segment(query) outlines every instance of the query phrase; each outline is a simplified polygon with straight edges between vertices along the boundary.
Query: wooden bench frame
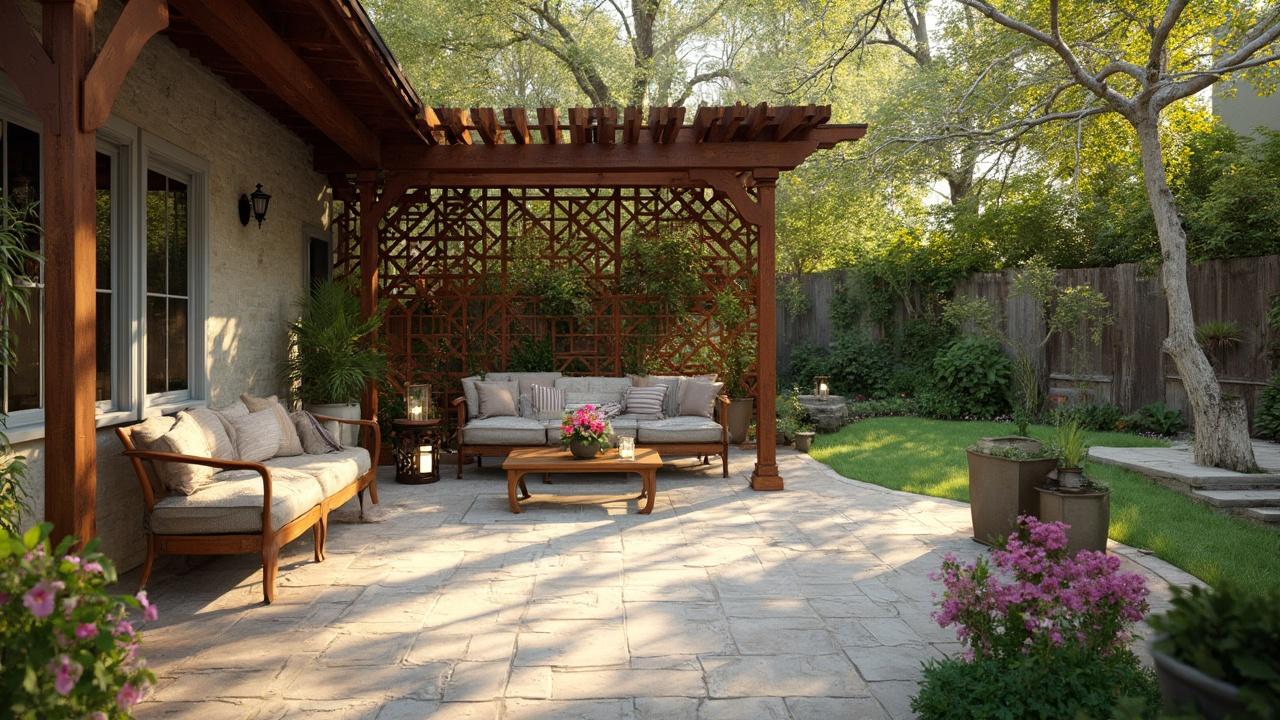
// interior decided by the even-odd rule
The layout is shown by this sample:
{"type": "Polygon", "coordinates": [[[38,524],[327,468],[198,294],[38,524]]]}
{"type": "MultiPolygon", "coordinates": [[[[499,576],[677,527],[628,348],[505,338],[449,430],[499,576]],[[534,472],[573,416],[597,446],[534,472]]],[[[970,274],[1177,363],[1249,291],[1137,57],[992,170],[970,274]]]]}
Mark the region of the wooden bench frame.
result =
{"type": "Polygon", "coordinates": [[[146,588],[157,555],[216,555],[260,553],[262,559],[264,601],[268,604],[274,601],[280,549],[310,529],[315,543],[315,562],[323,561],[329,514],[352,498],[358,496],[362,513],[365,489],[369,491],[371,502],[378,504],[377,480],[378,458],[381,448],[380,428],[375,421],[339,418],[317,415],[315,419],[359,426],[371,459],[371,468],[352,482],[276,530],[272,527],[271,508],[272,484],[271,469],[261,463],[192,456],[174,453],[138,449],[133,444],[131,434],[132,426],[118,427],[114,430],[125,448],[124,455],[130,458],[142,490],[145,506],[147,541],[147,554],[143,566],[139,589],[146,588]],[[158,499],[164,498],[162,483],[152,483],[146,461],[194,464],[226,470],[249,470],[259,473],[263,483],[262,530],[257,533],[212,534],[158,534],[151,531],[149,519],[158,499]],[[153,488],[162,488],[159,498],[153,488]]]}
{"type": "MultiPolygon", "coordinates": [[[[728,455],[729,445],[728,412],[730,401],[727,395],[719,395],[716,400],[715,410],[721,429],[721,439],[717,442],[657,443],[641,443],[637,437],[637,447],[647,447],[659,451],[662,456],[697,456],[702,458],[704,464],[709,464],[709,456],[720,455],[723,478],[729,477],[729,462],[728,455]]],[[[456,410],[457,426],[454,434],[457,454],[457,478],[462,479],[462,469],[469,456],[476,456],[478,467],[483,457],[504,457],[516,448],[547,447],[545,442],[538,445],[525,444],[503,445],[476,444],[466,445],[463,438],[463,430],[467,422],[465,397],[457,397],[450,403],[456,410]]]]}

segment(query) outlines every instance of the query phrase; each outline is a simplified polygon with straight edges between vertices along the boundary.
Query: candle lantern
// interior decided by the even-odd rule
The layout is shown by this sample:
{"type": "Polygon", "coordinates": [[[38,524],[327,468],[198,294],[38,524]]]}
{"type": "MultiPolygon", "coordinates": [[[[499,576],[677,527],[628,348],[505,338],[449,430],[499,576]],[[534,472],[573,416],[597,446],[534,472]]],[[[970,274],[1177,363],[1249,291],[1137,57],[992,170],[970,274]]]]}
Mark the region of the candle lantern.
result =
{"type": "Polygon", "coordinates": [[[814,387],[814,395],[821,400],[826,400],[829,396],[829,384],[828,386],[829,376],[815,376],[814,387]]]}
{"type": "Polygon", "coordinates": [[[635,437],[621,436],[618,439],[619,458],[623,460],[635,460],[635,437]]]}
{"type": "Polygon", "coordinates": [[[414,421],[430,420],[432,415],[431,406],[431,386],[427,384],[414,384],[408,386],[406,390],[406,419],[414,421]]]}

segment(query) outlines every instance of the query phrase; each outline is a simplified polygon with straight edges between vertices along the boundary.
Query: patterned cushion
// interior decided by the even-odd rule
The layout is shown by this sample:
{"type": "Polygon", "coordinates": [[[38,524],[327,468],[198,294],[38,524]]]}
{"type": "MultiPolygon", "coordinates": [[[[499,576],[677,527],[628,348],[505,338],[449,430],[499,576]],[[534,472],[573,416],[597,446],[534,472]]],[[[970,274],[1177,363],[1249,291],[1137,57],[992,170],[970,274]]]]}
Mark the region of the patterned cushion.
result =
{"type": "Polygon", "coordinates": [[[246,394],[241,396],[241,400],[251,413],[270,409],[279,426],[280,444],[273,456],[290,456],[302,454],[303,450],[300,438],[287,410],[279,402],[277,396],[273,395],[265,398],[257,398],[246,394]]]}
{"type": "MultiPolygon", "coordinates": [[[[211,458],[211,450],[202,427],[192,415],[186,412],[180,412],[172,429],[167,432],[153,443],[154,449],[162,451],[205,458],[211,458]]],[[[161,479],[168,490],[185,495],[191,495],[210,485],[217,470],[213,467],[183,463],[167,463],[158,463],[161,468],[161,479]]]]}
{"type": "Polygon", "coordinates": [[[308,454],[272,459],[263,464],[270,468],[290,470],[305,473],[315,478],[320,484],[325,497],[332,496],[355,481],[371,468],[371,463],[368,451],[360,447],[346,447],[339,451],[322,454],[308,454]]]}
{"type": "Polygon", "coordinates": [[[588,404],[598,405],[609,402],[622,402],[626,391],[631,385],[631,379],[624,377],[620,378],[610,377],[563,377],[555,380],[555,387],[566,392],[566,408],[588,404]]]}
{"type": "MultiPolygon", "coordinates": [[[[205,488],[189,496],[170,496],[158,501],[149,519],[150,530],[159,534],[198,534],[259,533],[262,529],[263,481],[257,473],[242,471],[227,471],[213,476],[213,481],[205,488]]],[[[304,473],[284,469],[271,472],[272,481],[271,524],[276,530],[319,504],[322,499],[321,484],[313,477],[304,473]]]]}
{"type": "Polygon", "coordinates": [[[468,419],[478,417],[479,401],[476,389],[476,383],[485,381],[502,382],[516,381],[520,398],[519,409],[522,416],[531,416],[530,404],[527,399],[532,385],[537,384],[551,387],[557,378],[562,377],[560,372],[491,372],[483,376],[475,375],[461,379],[468,419]]]}
{"type": "Polygon", "coordinates": [[[291,413],[290,417],[301,441],[304,451],[308,455],[318,455],[340,451],[344,448],[339,441],[310,412],[302,411],[291,413]]]}
{"type": "Polygon", "coordinates": [[[704,381],[685,377],[680,384],[679,416],[695,416],[713,418],[716,399],[723,390],[723,383],[704,381]]]}
{"type": "Polygon", "coordinates": [[[492,417],[470,421],[463,429],[463,438],[465,443],[475,445],[542,445],[545,441],[545,426],[541,421],[513,416],[492,417]]]}
{"type": "Polygon", "coordinates": [[[517,403],[519,394],[518,383],[511,381],[500,382],[494,381],[484,381],[476,384],[479,411],[477,418],[487,418],[519,415],[517,403]]]}
{"type": "Polygon", "coordinates": [[[622,403],[608,402],[600,405],[596,408],[596,412],[603,420],[608,421],[622,414],[624,410],[622,403]]]}
{"type": "Polygon", "coordinates": [[[260,462],[275,456],[280,446],[281,429],[273,410],[269,408],[256,412],[252,412],[242,417],[234,417],[229,419],[236,431],[238,454],[241,460],[252,462],[260,462]]]}
{"type": "Polygon", "coordinates": [[[215,411],[205,408],[192,408],[186,412],[198,423],[205,435],[206,441],[214,458],[225,459],[238,459],[235,445],[227,432],[225,424],[215,411]]]}
{"type": "Polygon", "coordinates": [[[662,384],[646,387],[632,387],[627,390],[625,398],[625,407],[627,414],[639,416],[650,419],[661,419],[664,415],[664,399],[668,388],[662,384]]]}
{"type": "Polygon", "coordinates": [[[684,416],[659,420],[639,421],[637,439],[640,444],[691,442],[721,442],[723,427],[714,421],[703,417],[684,416]]]}
{"type": "Polygon", "coordinates": [[[563,391],[554,387],[535,384],[531,386],[529,395],[531,403],[532,415],[535,419],[547,420],[552,419],[559,420],[565,409],[565,395],[563,391]]]}
{"type": "Polygon", "coordinates": [[[663,404],[663,416],[678,416],[679,387],[681,376],[656,376],[650,375],[640,377],[635,384],[641,387],[651,387],[662,386],[667,388],[663,404]]]}

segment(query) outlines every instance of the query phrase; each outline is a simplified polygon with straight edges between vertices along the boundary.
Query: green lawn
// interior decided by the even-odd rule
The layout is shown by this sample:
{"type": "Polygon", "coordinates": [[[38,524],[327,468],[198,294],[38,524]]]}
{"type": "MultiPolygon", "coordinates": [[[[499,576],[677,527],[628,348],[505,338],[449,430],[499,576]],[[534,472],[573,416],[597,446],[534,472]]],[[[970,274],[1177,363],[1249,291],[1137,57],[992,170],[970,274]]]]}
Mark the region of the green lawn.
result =
{"type": "MultiPolygon", "coordinates": [[[[1128,545],[1151,550],[1158,556],[1214,585],[1229,578],[1248,588],[1280,587],[1280,532],[1228,517],[1124,469],[1090,463],[1089,474],[1112,487],[1110,537],[1128,545]]],[[[968,501],[966,448],[983,436],[1014,434],[1017,428],[1009,423],[952,421],[897,417],[864,420],[845,427],[835,434],[817,436],[811,455],[847,477],[913,493],[968,501]]],[[[1090,433],[1090,445],[1131,446],[1159,446],[1162,442],[1125,433],[1090,433]]],[[[1032,426],[1031,434],[1043,440],[1051,439],[1053,428],[1046,426],[1032,426]]]]}

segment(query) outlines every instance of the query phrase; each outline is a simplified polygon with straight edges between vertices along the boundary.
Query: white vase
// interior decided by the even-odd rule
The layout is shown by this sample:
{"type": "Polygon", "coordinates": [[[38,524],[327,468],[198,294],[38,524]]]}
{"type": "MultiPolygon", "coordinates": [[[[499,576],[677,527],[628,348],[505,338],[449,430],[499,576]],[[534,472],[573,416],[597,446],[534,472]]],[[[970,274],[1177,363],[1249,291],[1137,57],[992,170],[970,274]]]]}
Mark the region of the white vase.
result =
{"type": "MultiPolygon", "coordinates": [[[[361,419],[362,415],[360,403],[339,403],[337,404],[308,404],[305,409],[313,414],[348,419],[361,419]]],[[[334,421],[328,421],[323,423],[327,430],[345,446],[353,446],[358,444],[360,426],[345,424],[341,424],[334,421]]]]}

